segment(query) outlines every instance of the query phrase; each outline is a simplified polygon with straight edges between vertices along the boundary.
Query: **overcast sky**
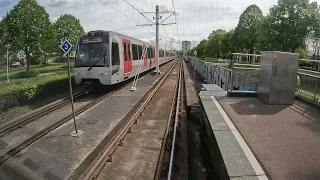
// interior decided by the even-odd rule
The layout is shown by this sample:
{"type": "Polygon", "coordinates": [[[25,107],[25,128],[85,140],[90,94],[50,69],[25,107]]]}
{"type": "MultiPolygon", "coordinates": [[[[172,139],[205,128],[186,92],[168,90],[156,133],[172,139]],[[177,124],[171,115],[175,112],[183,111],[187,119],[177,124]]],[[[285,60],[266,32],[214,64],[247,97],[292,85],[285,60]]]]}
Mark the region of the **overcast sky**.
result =
{"type": "MultiPolygon", "coordinates": [[[[252,4],[257,4],[266,16],[270,7],[276,4],[277,0],[174,0],[177,16],[179,36],[177,32],[177,26],[171,25],[160,27],[161,43],[159,44],[163,47],[171,41],[176,49],[181,49],[181,41],[186,40],[192,41],[192,46],[196,45],[200,40],[208,37],[208,35],[212,30],[221,28],[228,30],[235,28],[237,24],[240,14],[244,11],[246,7],[252,4]],[[165,34],[165,29],[168,35],[165,34]]],[[[135,24],[145,24],[149,22],[123,0],[37,0],[41,5],[45,7],[49,14],[52,22],[54,21],[62,14],[68,13],[73,15],[80,19],[82,25],[86,31],[99,29],[104,30],[112,30],[140,39],[154,43],[155,35],[155,27],[139,27],[135,24]],[[131,18],[130,19],[101,2],[102,1],[106,2],[131,18]]],[[[172,0],[127,0],[141,11],[146,12],[155,11],[155,7],[158,3],[161,11],[173,11],[172,0]]],[[[0,16],[3,16],[12,9],[19,0],[0,0],[0,16]]],[[[164,23],[171,23],[175,22],[174,15],[164,23]]],[[[145,14],[152,20],[155,14],[145,14]]],[[[163,20],[170,14],[161,14],[163,20]]]]}

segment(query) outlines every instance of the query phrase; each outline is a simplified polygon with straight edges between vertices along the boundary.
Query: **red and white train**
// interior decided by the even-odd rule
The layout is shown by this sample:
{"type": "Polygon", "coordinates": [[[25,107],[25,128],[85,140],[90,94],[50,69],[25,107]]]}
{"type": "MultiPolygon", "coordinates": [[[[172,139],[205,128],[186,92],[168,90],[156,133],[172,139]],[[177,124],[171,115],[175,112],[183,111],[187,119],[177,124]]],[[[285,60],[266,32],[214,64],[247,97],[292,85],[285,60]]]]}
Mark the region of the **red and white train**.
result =
{"type": "MultiPolygon", "coordinates": [[[[79,37],[75,59],[74,70],[74,76],[76,84],[79,84],[89,82],[95,82],[100,83],[103,85],[111,85],[125,81],[135,76],[140,65],[141,73],[142,73],[156,67],[157,60],[155,57],[155,47],[148,45],[148,43],[142,41],[113,31],[91,31],[79,37]],[[141,59],[143,51],[146,49],[147,46],[147,52],[144,59],[141,59]]],[[[174,52],[159,50],[159,63],[160,65],[175,58],[176,54],[174,52]]]]}

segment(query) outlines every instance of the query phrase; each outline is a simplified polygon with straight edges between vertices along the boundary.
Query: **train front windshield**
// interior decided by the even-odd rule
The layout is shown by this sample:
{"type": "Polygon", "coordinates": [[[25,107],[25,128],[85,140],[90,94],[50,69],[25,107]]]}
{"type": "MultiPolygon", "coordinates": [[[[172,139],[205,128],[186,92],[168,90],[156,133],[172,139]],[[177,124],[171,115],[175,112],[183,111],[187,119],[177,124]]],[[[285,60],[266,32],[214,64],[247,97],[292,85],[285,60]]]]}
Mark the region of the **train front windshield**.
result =
{"type": "Polygon", "coordinates": [[[94,38],[90,37],[92,38],[81,38],[79,41],[76,57],[75,62],[75,67],[91,67],[89,68],[96,67],[109,67],[110,63],[109,52],[109,47],[108,38],[104,37],[105,38],[94,38]]]}

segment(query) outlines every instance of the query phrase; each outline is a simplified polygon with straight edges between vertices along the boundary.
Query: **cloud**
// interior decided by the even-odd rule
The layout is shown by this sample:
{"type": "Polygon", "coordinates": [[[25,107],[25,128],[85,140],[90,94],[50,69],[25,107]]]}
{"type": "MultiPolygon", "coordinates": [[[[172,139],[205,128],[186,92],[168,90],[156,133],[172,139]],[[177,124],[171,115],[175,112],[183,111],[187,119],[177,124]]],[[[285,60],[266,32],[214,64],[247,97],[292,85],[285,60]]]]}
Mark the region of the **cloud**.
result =
{"type": "Polygon", "coordinates": [[[0,0],[0,6],[6,6],[11,4],[11,1],[9,0],[0,0]]]}
{"type": "Polygon", "coordinates": [[[73,0],[47,0],[47,6],[50,7],[60,7],[67,6],[73,3],[73,0]]]}

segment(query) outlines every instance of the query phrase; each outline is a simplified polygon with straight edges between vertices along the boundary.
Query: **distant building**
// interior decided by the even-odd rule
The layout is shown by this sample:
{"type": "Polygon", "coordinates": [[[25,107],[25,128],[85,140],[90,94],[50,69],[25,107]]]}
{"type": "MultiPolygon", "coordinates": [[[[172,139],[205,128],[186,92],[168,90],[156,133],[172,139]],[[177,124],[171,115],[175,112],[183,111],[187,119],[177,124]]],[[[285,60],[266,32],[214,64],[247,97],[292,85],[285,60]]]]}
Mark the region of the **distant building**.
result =
{"type": "Polygon", "coordinates": [[[188,51],[189,50],[191,49],[191,41],[182,41],[182,50],[184,57],[188,51]]]}

